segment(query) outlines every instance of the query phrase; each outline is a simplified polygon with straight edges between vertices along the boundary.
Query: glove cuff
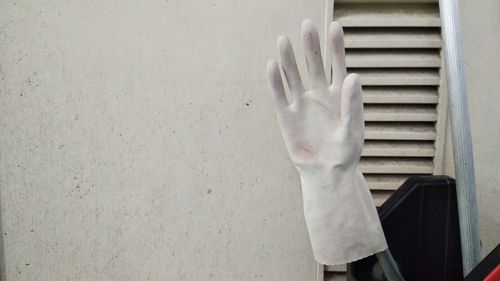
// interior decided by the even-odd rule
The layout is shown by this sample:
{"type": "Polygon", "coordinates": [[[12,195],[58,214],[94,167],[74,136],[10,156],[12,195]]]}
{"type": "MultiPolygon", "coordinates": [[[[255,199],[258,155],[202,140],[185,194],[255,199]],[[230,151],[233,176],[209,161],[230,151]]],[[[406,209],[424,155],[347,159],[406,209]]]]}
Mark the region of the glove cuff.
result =
{"type": "Polygon", "coordinates": [[[314,175],[301,176],[304,209],[304,213],[311,242],[316,259],[321,263],[330,265],[347,263],[367,256],[386,249],[387,245],[376,209],[374,203],[363,176],[358,166],[347,169],[334,169],[317,171],[314,175]]]}

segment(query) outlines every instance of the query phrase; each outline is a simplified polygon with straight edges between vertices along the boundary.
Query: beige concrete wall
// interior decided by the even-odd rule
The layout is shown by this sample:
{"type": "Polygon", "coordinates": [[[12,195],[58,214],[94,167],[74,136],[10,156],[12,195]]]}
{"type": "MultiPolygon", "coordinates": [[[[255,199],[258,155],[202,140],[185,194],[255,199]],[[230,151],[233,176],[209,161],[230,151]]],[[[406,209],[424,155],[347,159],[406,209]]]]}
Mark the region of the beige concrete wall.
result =
{"type": "Polygon", "coordinates": [[[275,39],[281,33],[290,34],[295,44],[299,42],[300,22],[307,17],[322,24],[323,1],[245,1],[235,0],[189,1],[172,0],[124,1],[0,1],[0,174],[3,244],[3,280],[261,280],[314,280],[315,267],[306,232],[297,177],[284,148],[268,90],[265,71],[267,60],[276,56],[275,39]]]}

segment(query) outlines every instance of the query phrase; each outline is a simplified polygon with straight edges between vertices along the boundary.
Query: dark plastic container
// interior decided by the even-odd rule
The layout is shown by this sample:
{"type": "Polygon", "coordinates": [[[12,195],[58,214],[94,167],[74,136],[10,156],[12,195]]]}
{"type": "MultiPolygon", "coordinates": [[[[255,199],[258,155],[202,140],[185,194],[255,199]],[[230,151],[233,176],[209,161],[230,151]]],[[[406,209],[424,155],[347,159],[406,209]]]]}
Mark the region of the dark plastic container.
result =
{"type": "MultiPolygon", "coordinates": [[[[441,176],[428,176],[424,177],[413,177],[409,179],[379,208],[379,215],[390,250],[394,258],[399,265],[402,274],[406,281],[428,281],[463,280],[459,226],[455,181],[451,177],[441,176]]],[[[373,280],[371,273],[376,260],[374,255],[347,265],[347,281],[369,281],[373,280]]]]}

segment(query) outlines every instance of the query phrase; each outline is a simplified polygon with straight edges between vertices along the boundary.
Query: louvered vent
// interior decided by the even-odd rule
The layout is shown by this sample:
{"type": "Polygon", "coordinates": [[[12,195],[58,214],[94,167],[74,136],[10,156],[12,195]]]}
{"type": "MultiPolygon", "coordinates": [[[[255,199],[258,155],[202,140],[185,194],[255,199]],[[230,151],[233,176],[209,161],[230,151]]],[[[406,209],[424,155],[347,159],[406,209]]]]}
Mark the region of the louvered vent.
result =
{"type": "MultiPolygon", "coordinates": [[[[360,74],[363,84],[365,115],[365,144],[361,161],[362,169],[377,206],[382,204],[409,176],[433,174],[436,154],[437,127],[440,97],[439,93],[441,57],[440,15],[437,1],[413,0],[392,1],[388,0],[335,0],[334,5],[334,20],[340,21],[344,28],[346,52],[346,60],[348,71],[360,74]]],[[[326,267],[325,280],[344,280],[340,272],[345,271],[345,267],[326,267]]]]}

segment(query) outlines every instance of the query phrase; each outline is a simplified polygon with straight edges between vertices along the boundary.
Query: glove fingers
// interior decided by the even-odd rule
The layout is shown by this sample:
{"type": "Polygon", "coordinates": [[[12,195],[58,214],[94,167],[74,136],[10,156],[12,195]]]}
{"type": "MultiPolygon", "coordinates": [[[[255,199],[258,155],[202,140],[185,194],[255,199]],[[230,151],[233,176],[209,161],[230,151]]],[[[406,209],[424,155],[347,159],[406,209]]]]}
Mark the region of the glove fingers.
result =
{"type": "Polygon", "coordinates": [[[325,87],[327,85],[325,77],[324,67],[322,61],[320,45],[318,33],[314,25],[311,20],[304,20],[302,24],[302,37],[304,45],[304,50],[305,56],[310,78],[310,88],[312,89],[325,87]]]}
{"type": "Polygon", "coordinates": [[[352,133],[363,133],[364,127],[363,106],[362,91],[362,87],[360,79],[357,74],[349,74],[345,79],[343,83],[341,94],[341,116],[342,124],[352,133]]]}
{"type": "Polygon", "coordinates": [[[332,22],[329,28],[329,48],[332,61],[332,85],[340,90],[346,76],[346,64],[345,59],[344,38],[343,31],[341,25],[337,22],[332,22]]]}
{"type": "Polygon", "coordinates": [[[267,70],[268,74],[268,78],[272,96],[279,113],[281,113],[288,105],[288,103],[280,72],[278,65],[275,60],[269,60],[267,70]]]}
{"type": "Polygon", "coordinates": [[[291,99],[291,103],[297,102],[300,95],[304,92],[304,88],[301,79],[296,62],[295,57],[292,46],[289,39],[285,36],[280,36],[278,39],[278,48],[280,53],[281,61],[282,66],[285,77],[290,90],[292,101],[291,99]]]}

